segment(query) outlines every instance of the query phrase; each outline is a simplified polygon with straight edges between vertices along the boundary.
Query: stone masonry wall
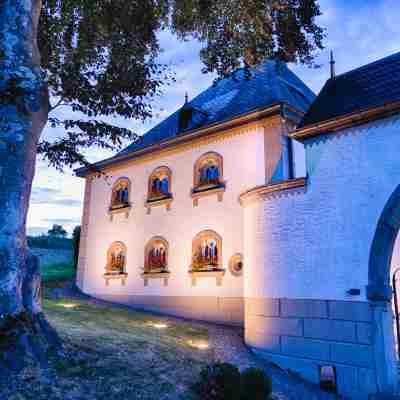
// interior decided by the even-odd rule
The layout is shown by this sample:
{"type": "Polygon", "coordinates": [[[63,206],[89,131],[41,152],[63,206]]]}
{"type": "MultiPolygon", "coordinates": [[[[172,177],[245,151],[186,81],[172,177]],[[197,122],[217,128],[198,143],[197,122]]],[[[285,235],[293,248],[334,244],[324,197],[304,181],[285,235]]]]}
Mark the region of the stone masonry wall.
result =
{"type": "Polygon", "coordinates": [[[325,365],[335,366],[339,394],[353,398],[367,398],[366,393],[376,393],[376,379],[375,366],[372,342],[372,311],[370,305],[364,302],[282,299],[268,299],[246,298],[245,303],[245,340],[258,354],[286,369],[298,372],[306,379],[319,384],[319,367],[325,365]]]}

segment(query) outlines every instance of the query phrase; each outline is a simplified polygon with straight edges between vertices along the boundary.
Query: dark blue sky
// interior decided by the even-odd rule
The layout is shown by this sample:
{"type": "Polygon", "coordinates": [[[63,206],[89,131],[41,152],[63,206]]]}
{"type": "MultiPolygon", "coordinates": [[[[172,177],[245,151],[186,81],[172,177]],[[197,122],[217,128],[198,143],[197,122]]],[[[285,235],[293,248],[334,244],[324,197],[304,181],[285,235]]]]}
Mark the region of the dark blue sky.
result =
{"type": "MultiPolygon", "coordinates": [[[[391,54],[400,51],[399,39],[400,35],[400,0],[321,0],[320,3],[323,14],[319,19],[319,24],[327,29],[325,43],[326,48],[317,55],[317,63],[322,65],[320,69],[312,69],[302,66],[292,66],[293,70],[316,94],[329,76],[329,49],[334,50],[337,74],[342,73],[391,54]]],[[[52,169],[48,168],[46,163],[39,162],[35,180],[31,209],[28,221],[29,232],[35,234],[46,231],[54,223],[62,223],[69,231],[80,222],[81,204],[83,193],[83,181],[73,176],[71,170],[62,175],[52,169]]],[[[116,124],[128,127],[141,134],[181,106],[184,101],[185,91],[192,98],[210,85],[214,77],[200,73],[202,66],[198,56],[200,45],[192,41],[183,43],[178,41],[168,33],[161,33],[160,40],[164,51],[160,60],[169,64],[176,74],[176,83],[165,87],[163,95],[155,103],[156,117],[144,124],[118,119],[111,120],[116,124]]],[[[98,160],[111,154],[94,150],[89,155],[92,161],[98,160]]],[[[47,128],[45,135],[57,135],[59,132],[47,128]]],[[[61,114],[69,115],[69,109],[64,109],[61,114]]]]}

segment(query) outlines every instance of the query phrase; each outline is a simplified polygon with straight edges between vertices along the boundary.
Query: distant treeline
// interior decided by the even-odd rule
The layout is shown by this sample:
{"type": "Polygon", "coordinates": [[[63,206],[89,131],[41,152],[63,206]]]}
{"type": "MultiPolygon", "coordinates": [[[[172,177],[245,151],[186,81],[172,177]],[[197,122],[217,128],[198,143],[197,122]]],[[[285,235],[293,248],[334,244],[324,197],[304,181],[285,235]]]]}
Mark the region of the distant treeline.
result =
{"type": "Polygon", "coordinates": [[[31,248],[54,249],[73,249],[73,243],[72,239],[67,238],[63,238],[45,235],[38,236],[27,236],[28,246],[31,248]]]}

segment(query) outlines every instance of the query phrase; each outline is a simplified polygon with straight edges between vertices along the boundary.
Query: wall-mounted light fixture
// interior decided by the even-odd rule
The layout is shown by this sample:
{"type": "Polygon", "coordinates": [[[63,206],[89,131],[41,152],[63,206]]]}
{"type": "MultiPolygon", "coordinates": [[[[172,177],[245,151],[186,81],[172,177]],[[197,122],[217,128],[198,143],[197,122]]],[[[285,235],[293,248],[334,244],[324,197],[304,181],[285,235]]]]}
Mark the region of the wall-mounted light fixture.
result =
{"type": "Polygon", "coordinates": [[[353,295],[351,296],[359,295],[361,294],[361,290],[360,289],[352,288],[353,289],[349,289],[347,292],[348,295],[353,295]]]}
{"type": "Polygon", "coordinates": [[[320,382],[320,387],[324,390],[329,391],[327,392],[337,393],[336,369],[334,366],[326,365],[324,366],[320,366],[319,372],[320,382]]]}

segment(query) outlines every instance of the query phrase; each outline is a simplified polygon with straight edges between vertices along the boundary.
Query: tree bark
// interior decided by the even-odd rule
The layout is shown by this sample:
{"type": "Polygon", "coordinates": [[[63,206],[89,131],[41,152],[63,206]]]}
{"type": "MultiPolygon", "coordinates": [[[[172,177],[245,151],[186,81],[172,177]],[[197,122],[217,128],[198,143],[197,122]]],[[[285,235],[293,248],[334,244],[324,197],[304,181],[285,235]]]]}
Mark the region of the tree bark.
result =
{"type": "Polygon", "coordinates": [[[27,249],[26,232],[26,221],[35,167],[37,144],[42,131],[47,121],[48,111],[48,92],[40,68],[40,57],[36,39],[42,0],[0,0],[0,205],[0,376],[3,370],[21,370],[28,358],[45,363],[47,351],[59,345],[58,337],[45,320],[41,307],[40,294],[40,273],[38,261],[27,249]]]}

